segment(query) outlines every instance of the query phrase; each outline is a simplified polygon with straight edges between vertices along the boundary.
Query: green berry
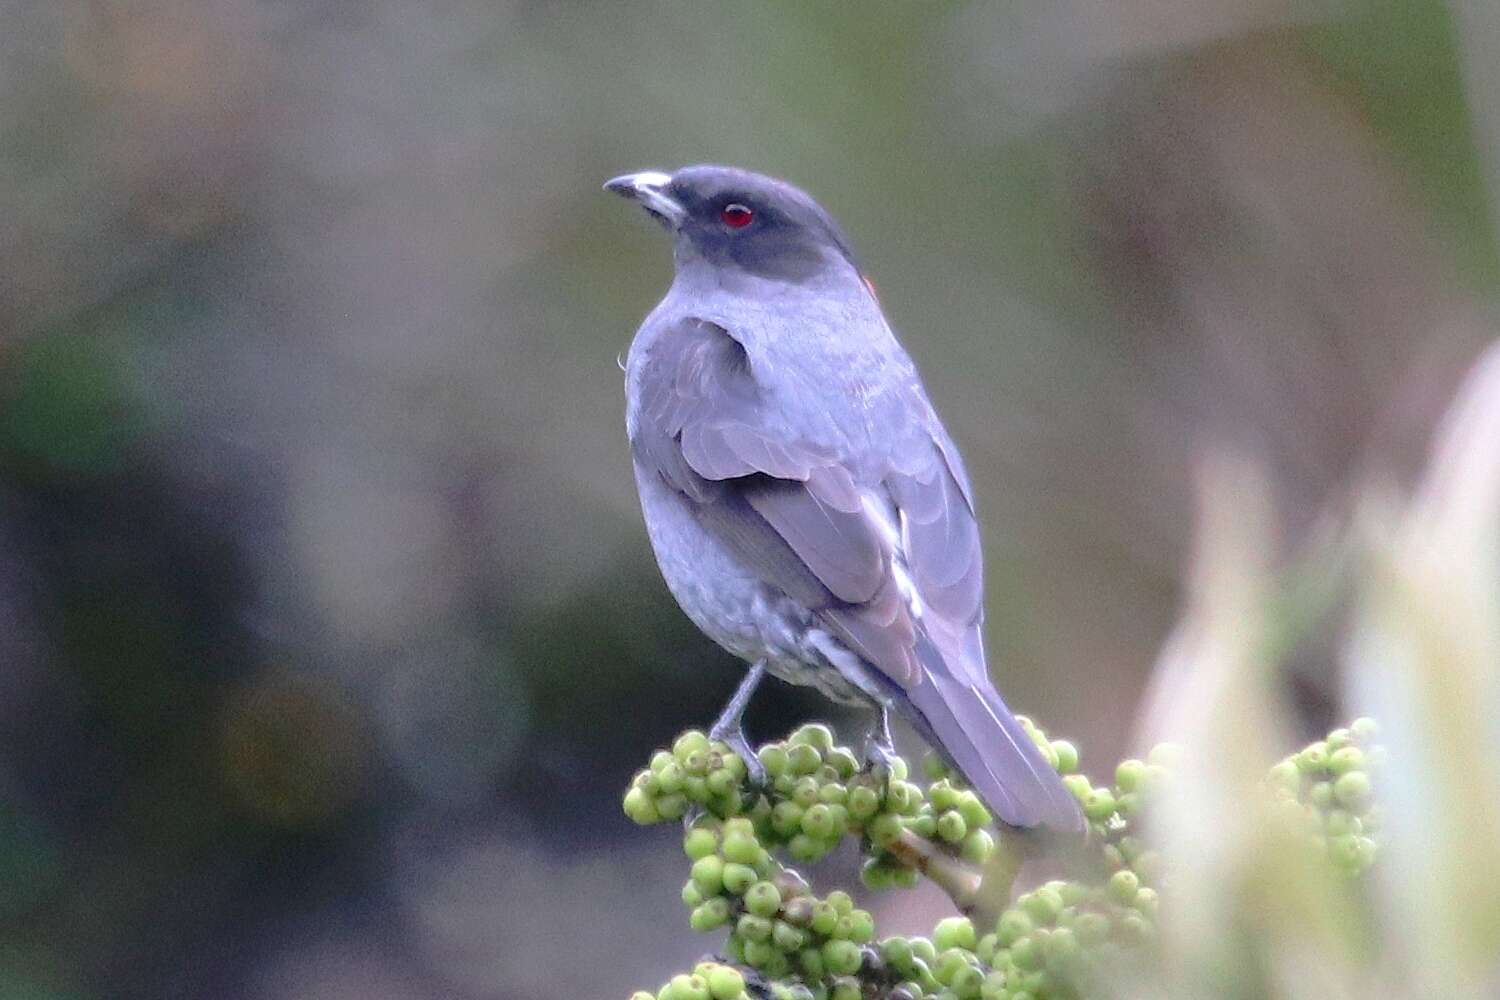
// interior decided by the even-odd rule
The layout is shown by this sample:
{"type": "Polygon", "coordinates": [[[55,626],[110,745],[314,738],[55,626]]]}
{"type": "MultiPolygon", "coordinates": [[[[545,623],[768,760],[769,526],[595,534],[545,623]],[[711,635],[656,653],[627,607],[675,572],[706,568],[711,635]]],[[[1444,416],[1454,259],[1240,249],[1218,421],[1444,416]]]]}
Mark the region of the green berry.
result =
{"type": "Polygon", "coordinates": [[[1354,738],[1351,730],[1344,728],[1338,728],[1329,733],[1324,742],[1331,754],[1351,744],[1354,738]]]}
{"type": "Polygon", "coordinates": [[[1273,785],[1295,792],[1300,788],[1301,772],[1294,760],[1286,759],[1272,767],[1269,773],[1269,778],[1273,785]]]}
{"type": "Polygon", "coordinates": [[[799,952],[806,945],[807,935],[804,931],[782,920],[774,921],[772,936],[772,942],[781,951],[791,953],[799,952]]]}
{"type": "Polygon", "coordinates": [[[697,730],[690,730],[681,734],[674,743],[672,749],[673,754],[679,764],[690,754],[694,752],[707,751],[709,747],[709,741],[705,734],[697,730]]]}
{"type": "Polygon", "coordinates": [[[745,982],[741,973],[732,967],[723,965],[715,965],[705,977],[713,1000],[736,1000],[745,989],[745,982]]]}
{"type": "Polygon", "coordinates": [[[1039,969],[1043,963],[1043,955],[1035,937],[1028,936],[1017,941],[1010,947],[1010,955],[1016,966],[1024,971],[1031,971],[1039,969]]]}
{"type": "Polygon", "coordinates": [[[955,970],[949,981],[949,988],[959,1000],[979,1000],[984,979],[984,972],[972,965],[966,964],[955,970]]]}
{"type": "Polygon", "coordinates": [[[693,909],[689,919],[691,929],[700,932],[706,932],[714,930],[728,922],[730,915],[729,903],[724,897],[716,896],[705,901],[693,909]]]}
{"type": "Polygon", "coordinates": [[[974,829],[989,826],[993,823],[993,816],[974,792],[965,792],[959,799],[956,808],[970,829],[974,829]]]}
{"type": "Polygon", "coordinates": [[[733,895],[743,895],[758,879],[758,875],[754,868],[749,865],[731,862],[724,864],[722,878],[724,890],[733,895]]]}
{"type": "Polygon", "coordinates": [[[1146,766],[1144,762],[1131,758],[1118,763],[1115,773],[1115,784],[1121,792],[1129,792],[1137,790],[1140,786],[1144,775],[1146,766]]]}
{"type": "Polygon", "coordinates": [[[963,841],[961,847],[961,855],[965,861],[975,865],[982,865],[987,862],[993,853],[995,842],[993,836],[985,829],[975,829],[970,831],[963,841]]]}
{"type": "Polygon", "coordinates": [[[886,964],[893,966],[899,971],[903,971],[908,967],[915,956],[911,943],[906,937],[894,936],[881,940],[879,948],[880,952],[886,964]]]}
{"type": "Polygon", "coordinates": [[[703,977],[695,975],[680,974],[672,978],[669,984],[670,993],[672,1000],[710,1000],[710,994],[707,982],[703,977]]]}
{"type": "Polygon", "coordinates": [[[1057,757],[1056,767],[1059,773],[1067,774],[1076,770],[1079,763],[1079,756],[1077,748],[1071,742],[1063,740],[1052,741],[1051,746],[1057,757]]]}
{"type": "Polygon", "coordinates": [[[684,835],[683,848],[686,856],[695,861],[715,852],[717,845],[717,838],[711,829],[696,828],[689,831],[684,835]]]}
{"type": "Polygon", "coordinates": [[[902,823],[898,817],[890,813],[882,813],[874,818],[866,827],[866,835],[874,846],[878,848],[884,848],[895,842],[901,836],[903,829],[902,823]]]}
{"type": "Polygon", "coordinates": [[[1371,717],[1360,717],[1353,721],[1349,728],[1356,739],[1363,743],[1367,743],[1379,736],[1379,724],[1371,717]]]}
{"type": "Polygon", "coordinates": [[[857,821],[862,821],[874,815],[878,811],[880,804],[880,797],[873,789],[862,785],[857,785],[849,790],[846,804],[850,817],[857,821]]]}
{"type": "Polygon", "coordinates": [[[832,749],[834,745],[833,733],[828,726],[818,723],[807,723],[797,728],[791,735],[788,741],[792,744],[808,745],[821,752],[825,752],[832,749]]]}
{"type": "Polygon", "coordinates": [[[1308,789],[1308,802],[1321,809],[1327,809],[1333,802],[1333,784],[1327,781],[1317,781],[1308,789]]]}
{"type": "Polygon", "coordinates": [[[802,831],[810,837],[820,840],[826,840],[835,836],[836,828],[831,806],[821,802],[807,809],[802,818],[801,827],[802,831]]]}
{"type": "Polygon", "coordinates": [[[815,778],[809,775],[799,778],[796,782],[791,792],[791,798],[794,803],[805,810],[818,804],[821,786],[815,778]]]}
{"type": "Polygon", "coordinates": [[[819,799],[821,803],[842,806],[847,802],[849,791],[843,784],[836,782],[830,782],[822,785],[819,791],[819,799]]]}
{"type": "Polygon", "coordinates": [[[789,770],[789,756],[785,747],[778,743],[770,743],[761,747],[756,753],[769,778],[775,779],[787,774],[789,770]]]}
{"type": "Polygon", "coordinates": [[[1333,785],[1333,796],[1342,806],[1353,812],[1360,812],[1368,806],[1372,795],[1372,788],[1368,775],[1360,771],[1351,771],[1340,776],[1333,785]]]}
{"type": "Polygon", "coordinates": [[[1329,769],[1336,776],[1363,769],[1365,765],[1365,754],[1359,748],[1352,746],[1346,746],[1333,752],[1329,759],[1329,769]]]}
{"type": "Polygon", "coordinates": [[[923,808],[912,818],[907,822],[907,828],[920,837],[931,839],[937,836],[938,817],[928,808],[923,808]]]}
{"type": "Polygon", "coordinates": [[[745,963],[768,972],[769,967],[779,955],[774,946],[767,940],[752,940],[741,938],[743,955],[745,963]]]}
{"type": "Polygon", "coordinates": [[[976,943],[976,934],[972,922],[966,917],[956,916],[940,920],[934,928],[932,939],[935,947],[940,951],[956,948],[972,950],[976,943]]]}
{"type": "Polygon", "coordinates": [[[948,843],[959,843],[967,834],[968,828],[962,815],[957,810],[949,810],[940,816],[937,823],[937,835],[948,843]]]}
{"type": "Polygon", "coordinates": [[[914,813],[921,802],[921,793],[915,786],[902,780],[893,778],[889,784],[886,799],[888,808],[893,811],[904,815],[914,813]]]}
{"type": "Polygon", "coordinates": [[[1325,770],[1328,764],[1329,754],[1326,743],[1319,741],[1308,746],[1299,752],[1295,758],[1298,767],[1305,774],[1314,774],[1325,770]]]}
{"type": "Polygon", "coordinates": [[[704,895],[695,882],[690,879],[682,887],[681,894],[681,898],[684,905],[690,908],[694,908],[704,901],[704,895]]]}
{"type": "Polygon", "coordinates": [[[840,914],[836,908],[826,900],[815,904],[812,918],[810,922],[811,929],[816,933],[825,936],[830,935],[836,927],[840,914]]]}
{"type": "Polygon", "coordinates": [[[773,930],[773,925],[771,920],[749,913],[740,916],[736,926],[736,933],[748,942],[764,942],[770,940],[773,930]]]}
{"type": "Polygon", "coordinates": [[[798,957],[800,966],[808,980],[815,981],[823,979],[826,974],[826,969],[820,948],[813,947],[802,950],[798,957]]]}
{"type": "Polygon", "coordinates": [[[1053,888],[1041,887],[1021,897],[1018,902],[1022,909],[1037,926],[1044,926],[1055,921],[1063,906],[1060,893],[1053,888]]]}
{"type": "Polygon", "coordinates": [[[996,930],[997,941],[1001,947],[1009,947],[1019,940],[1027,936],[1033,929],[1034,925],[1030,917],[1024,912],[1018,909],[1013,908],[1005,911],[997,921],[996,930]]]}
{"type": "Polygon", "coordinates": [[[875,928],[873,916],[868,911],[861,909],[855,909],[846,917],[850,922],[847,935],[848,939],[858,944],[864,944],[873,940],[875,928]]]}
{"type": "Polygon", "coordinates": [[[841,780],[848,779],[857,773],[860,768],[859,760],[848,750],[842,747],[833,747],[824,754],[825,763],[833,767],[841,780]]]}
{"type": "Polygon", "coordinates": [[[1086,776],[1079,774],[1070,774],[1063,777],[1063,784],[1080,803],[1084,802],[1092,792],[1092,788],[1086,776]]]}
{"type": "Polygon", "coordinates": [[[743,865],[754,865],[760,861],[763,851],[753,834],[745,835],[736,833],[725,835],[722,852],[725,860],[743,865]]]}
{"type": "Polygon", "coordinates": [[[1090,792],[1084,799],[1082,803],[1083,809],[1088,818],[1096,822],[1101,822],[1109,818],[1114,812],[1116,808],[1116,802],[1111,791],[1106,788],[1098,788],[1090,792]]]}
{"type": "Polygon", "coordinates": [[[791,774],[811,776],[822,764],[822,757],[816,748],[805,743],[797,743],[788,747],[788,769],[791,774]]]}
{"type": "Polygon", "coordinates": [[[655,802],[656,811],[663,819],[670,820],[680,819],[687,812],[688,802],[686,796],[681,793],[660,796],[655,802]]]}
{"type": "Polygon", "coordinates": [[[659,821],[661,817],[651,796],[640,787],[632,787],[626,794],[623,801],[623,808],[627,816],[639,825],[648,825],[659,821]]]}
{"type": "Polygon", "coordinates": [[[751,886],[744,894],[744,903],[747,910],[752,914],[763,917],[772,917],[778,913],[782,904],[781,894],[775,885],[768,881],[760,881],[751,886]]]}
{"type": "Polygon", "coordinates": [[[656,1000],[656,996],[648,991],[638,990],[631,994],[630,1000],[656,1000]]]}
{"type": "Polygon", "coordinates": [[[691,870],[692,881],[705,896],[717,895],[723,888],[724,863],[717,855],[709,855],[695,861],[691,870]]]}
{"type": "Polygon", "coordinates": [[[1148,917],[1154,918],[1158,912],[1159,898],[1155,889],[1144,886],[1139,888],[1131,904],[1134,908],[1148,917]]]}
{"type": "Polygon", "coordinates": [[[862,963],[862,958],[859,946],[848,940],[833,939],[826,942],[821,949],[824,962],[829,972],[835,975],[852,975],[857,973],[862,963]]]}
{"type": "Polygon", "coordinates": [[[777,803],[771,814],[771,825],[773,830],[782,837],[789,837],[800,830],[804,809],[795,802],[788,800],[777,803]]]}
{"type": "Polygon", "coordinates": [[[1134,900],[1140,888],[1140,880],[1136,873],[1128,869],[1114,872],[1107,884],[1107,890],[1110,896],[1121,904],[1128,905],[1134,900]]]}

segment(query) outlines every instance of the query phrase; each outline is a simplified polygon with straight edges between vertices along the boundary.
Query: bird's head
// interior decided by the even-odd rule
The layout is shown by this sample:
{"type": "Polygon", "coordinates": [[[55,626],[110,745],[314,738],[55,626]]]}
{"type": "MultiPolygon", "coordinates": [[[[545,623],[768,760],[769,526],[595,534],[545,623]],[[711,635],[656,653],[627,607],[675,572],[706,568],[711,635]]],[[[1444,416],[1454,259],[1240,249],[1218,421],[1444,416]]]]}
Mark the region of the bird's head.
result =
{"type": "Polygon", "coordinates": [[[718,271],[721,278],[743,275],[774,281],[804,283],[821,278],[859,274],[847,241],[833,219],[806,193],[779,179],[732,167],[702,165],[683,168],[672,174],[648,171],[619,176],[605,183],[605,189],[634,200],[673,233],[678,270],[704,264],[718,271]]]}

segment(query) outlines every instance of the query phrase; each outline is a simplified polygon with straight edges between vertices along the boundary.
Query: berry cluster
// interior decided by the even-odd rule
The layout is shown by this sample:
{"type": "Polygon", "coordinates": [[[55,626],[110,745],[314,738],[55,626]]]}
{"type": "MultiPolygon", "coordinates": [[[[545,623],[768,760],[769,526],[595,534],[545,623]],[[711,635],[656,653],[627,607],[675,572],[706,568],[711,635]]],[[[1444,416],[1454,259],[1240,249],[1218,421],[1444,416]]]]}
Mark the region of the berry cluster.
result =
{"type": "MultiPolygon", "coordinates": [[[[846,836],[857,836],[867,857],[862,876],[868,888],[913,884],[919,876],[890,848],[913,837],[959,864],[982,866],[996,848],[989,811],[934,757],[925,762],[926,789],[909,780],[907,764],[896,757],[887,768],[866,768],[821,725],[802,726],[785,741],[766,744],[756,754],[767,775],[763,787],[750,783],[744,761],[698,732],[688,732],[637,774],[625,799],[625,812],[642,824],[697,815],[684,833],[683,848],[693,867],[681,894],[696,931],[729,930],[720,955],[667,982],[656,994],[638,992],[630,1000],[1067,1000],[1090,995],[1092,983],[1152,954],[1162,873],[1161,857],[1142,840],[1139,818],[1171,777],[1181,750],[1167,743],[1116,767],[1113,784],[1095,786],[1078,770],[1078,750],[1023,719],[1023,725],[1080,803],[1090,825],[1089,843],[1100,852],[1099,877],[1088,881],[1051,881],[1019,896],[992,924],[977,928],[968,916],[940,920],[930,937],[888,937],[877,942],[874,920],[843,890],[818,898],[799,874],[779,864],[778,855],[809,862],[823,857],[846,836]]],[[[1279,799],[1315,826],[1319,847],[1339,870],[1358,875],[1373,861],[1376,818],[1367,772],[1380,758],[1374,722],[1362,719],[1293,755],[1271,770],[1270,781],[1279,799]]]]}
{"type": "Polygon", "coordinates": [[[988,859],[994,847],[991,815],[975,794],[948,780],[935,781],[926,792],[910,780],[906,761],[894,757],[889,768],[863,768],[853,752],[836,745],[829,727],[811,723],[798,728],[786,741],[764,744],[756,754],[767,775],[765,788],[749,787],[744,764],[728,747],[692,730],[679,737],[670,751],[657,751],[648,768],[637,773],[623,803],[626,814],[640,824],[679,819],[695,806],[709,818],[725,821],[739,817],[749,821],[755,840],[800,862],[820,861],[848,835],[860,837],[869,856],[862,877],[869,888],[915,885],[917,873],[886,851],[907,830],[944,846],[948,853],[978,866],[988,859]]]}
{"type": "Polygon", "coordinates": [[[1387,751],[1376,743],[1380,732],[1374,719],[1361,718],[1287,757],[1271,769],[1269,780],[1278,799],[1288,808],[1293,818],[1306,824],[1313,847],[1328,858],[1337,872],[1351,878],[1360,876],[1375,862],[1380,815],[1373,795],[1372,772],[1378,773],[1387,751]]]}

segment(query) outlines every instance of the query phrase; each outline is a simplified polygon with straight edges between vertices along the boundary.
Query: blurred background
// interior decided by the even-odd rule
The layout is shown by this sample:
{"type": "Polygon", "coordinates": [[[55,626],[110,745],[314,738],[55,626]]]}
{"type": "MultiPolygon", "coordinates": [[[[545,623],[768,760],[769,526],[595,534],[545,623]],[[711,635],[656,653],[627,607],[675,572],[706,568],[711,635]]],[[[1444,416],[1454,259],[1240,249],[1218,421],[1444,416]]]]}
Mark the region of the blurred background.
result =
{"type": "MultiPolygon", "coordinates": [[[[622,171],[724,161],[783,175],[811,191],[846,227],[972,469],[986,525],[990,657],[1010,703],[1079,743],[1096,774],[1128,750],[1137,702],[1177,606],[1191,523],[1193,465],[1206,447],[1228,444],[1265,463],[1287,545],[1316,532],[1358,481],[1410,482],[1460,374],[1485,343],[1500,283],[1494,228],[1500,130],[1500,14],[1484,0],[1133,0],[995,4],[609,4],[444,0],[0,0],[0,998],[608,998],[660,980],[706,947],[683,932],[676,838],[633,829],[617,803],[631,772],[682,727],[710,722],[740,673],[677,612],[651,561],[630,476],[617,357],[670,279],[670,252],[658,229],[598,185],[622,171]]],[[[826,706],[772,682],[749,713],[752,738],[769,738],[826,706]]],[[[1308,726],[1327,721],[1338,686],[1315,641],[1297,664],[1308,726]]],[[[942,900],[915,894],[880,901],[898,930],[929,925],[942,900]]]]}

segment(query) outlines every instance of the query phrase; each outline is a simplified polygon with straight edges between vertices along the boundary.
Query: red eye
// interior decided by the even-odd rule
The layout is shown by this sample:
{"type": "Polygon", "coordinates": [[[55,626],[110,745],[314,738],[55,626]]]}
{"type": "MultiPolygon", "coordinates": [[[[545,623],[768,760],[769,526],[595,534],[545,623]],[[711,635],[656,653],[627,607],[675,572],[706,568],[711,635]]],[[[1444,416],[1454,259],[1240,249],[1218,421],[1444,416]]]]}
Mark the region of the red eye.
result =
{"type": "Polygon", "coordinates": [[[738,229],[748,225],[753,220],[753,213],[751,209],[741,204],[733,203],[724,207],[721,212],[721,218],[725,225],[738,229]]]}

